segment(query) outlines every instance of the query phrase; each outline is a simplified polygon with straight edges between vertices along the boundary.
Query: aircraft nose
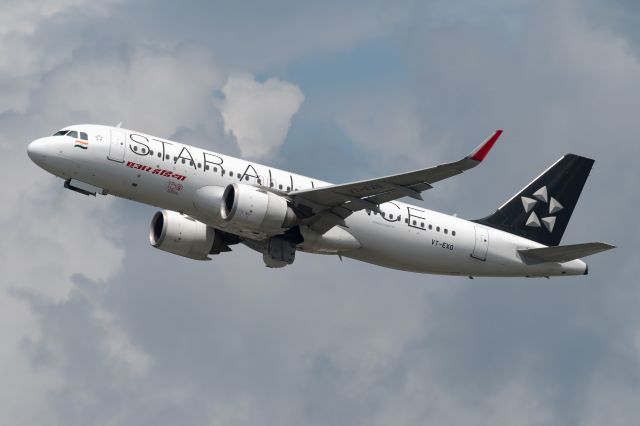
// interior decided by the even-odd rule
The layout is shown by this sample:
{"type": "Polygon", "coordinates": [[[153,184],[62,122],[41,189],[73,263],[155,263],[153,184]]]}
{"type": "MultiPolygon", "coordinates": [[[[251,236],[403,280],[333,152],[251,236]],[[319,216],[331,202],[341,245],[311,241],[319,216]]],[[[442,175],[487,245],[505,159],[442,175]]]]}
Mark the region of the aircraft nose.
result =
{"type": "Polygon", "coordinates": [[[40,138],[35,140],[28,144],[27,149],[27,153],[29,157],[34,163],[38,164],[45,155],[45,142],[44,138],[40,138]]]}

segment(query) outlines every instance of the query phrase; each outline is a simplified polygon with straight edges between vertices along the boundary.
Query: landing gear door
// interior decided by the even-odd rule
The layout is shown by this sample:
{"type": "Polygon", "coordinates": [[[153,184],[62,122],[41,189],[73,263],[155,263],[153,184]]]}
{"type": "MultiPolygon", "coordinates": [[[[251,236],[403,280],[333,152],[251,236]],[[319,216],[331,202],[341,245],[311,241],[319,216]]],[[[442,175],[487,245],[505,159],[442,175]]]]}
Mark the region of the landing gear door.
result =
{"type": "Polygon", "coordinates": [[[123,130],[115,129],[111,129],[110,149],[109,150],[108,159],[113,161],[120,162],[124,162],[125,147],[125,133],[123,130]]]}
{"type": "Polygon", "coordinates": [[[471,256],[482,261],[486,261],[486,254],[488,249],[489,241],[489,233],[487,228],[475,226],[475,243],[473,251],[471,256]]]}

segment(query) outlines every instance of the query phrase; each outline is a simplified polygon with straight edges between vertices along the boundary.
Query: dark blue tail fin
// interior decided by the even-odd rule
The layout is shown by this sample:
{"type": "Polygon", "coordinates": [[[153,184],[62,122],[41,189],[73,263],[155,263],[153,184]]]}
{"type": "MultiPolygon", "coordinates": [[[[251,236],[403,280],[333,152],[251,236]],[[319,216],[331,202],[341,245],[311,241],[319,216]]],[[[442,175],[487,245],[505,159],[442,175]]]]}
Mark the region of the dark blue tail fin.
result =
{"type": "Polygon", "coordinates": [[[560,242],[595,160],[572,154],[567,154],[559,160],[516,195],[506,202],[493,214],[475,222],[511,233],[540,243],[549,246],[557,246],[560,242]]]}

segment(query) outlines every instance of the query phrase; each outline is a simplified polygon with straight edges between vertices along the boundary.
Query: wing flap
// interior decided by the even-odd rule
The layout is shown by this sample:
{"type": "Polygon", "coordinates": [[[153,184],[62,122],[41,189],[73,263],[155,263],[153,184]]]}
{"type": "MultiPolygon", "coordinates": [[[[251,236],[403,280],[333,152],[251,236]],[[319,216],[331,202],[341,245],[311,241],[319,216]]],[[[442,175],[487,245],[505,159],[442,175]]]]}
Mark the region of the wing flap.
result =
{"type": "Polygon", "coordinates": [[[551,262],[562,263],[578,259],[615,248],[615,246],[606,243],[598,242],[587,243],[568,245],[547,247],[530,249],[521,249],[517,251],[526,259],[538,263],[551,262]]]}

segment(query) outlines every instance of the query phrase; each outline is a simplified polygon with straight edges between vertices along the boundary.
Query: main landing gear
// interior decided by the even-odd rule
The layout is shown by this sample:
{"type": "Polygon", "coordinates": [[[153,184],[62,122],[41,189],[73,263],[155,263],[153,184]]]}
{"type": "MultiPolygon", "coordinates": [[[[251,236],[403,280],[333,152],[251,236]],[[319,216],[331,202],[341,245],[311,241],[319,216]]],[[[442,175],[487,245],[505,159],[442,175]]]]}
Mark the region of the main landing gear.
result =
{"type": "Polygon", "coordinates": [[[296,243],[288,239],[281,237],[271,237],[265,251],[263,253],[263,260],[266,266],[272,268],[281,268],[294,262],[296,250],[296,243]]]}

